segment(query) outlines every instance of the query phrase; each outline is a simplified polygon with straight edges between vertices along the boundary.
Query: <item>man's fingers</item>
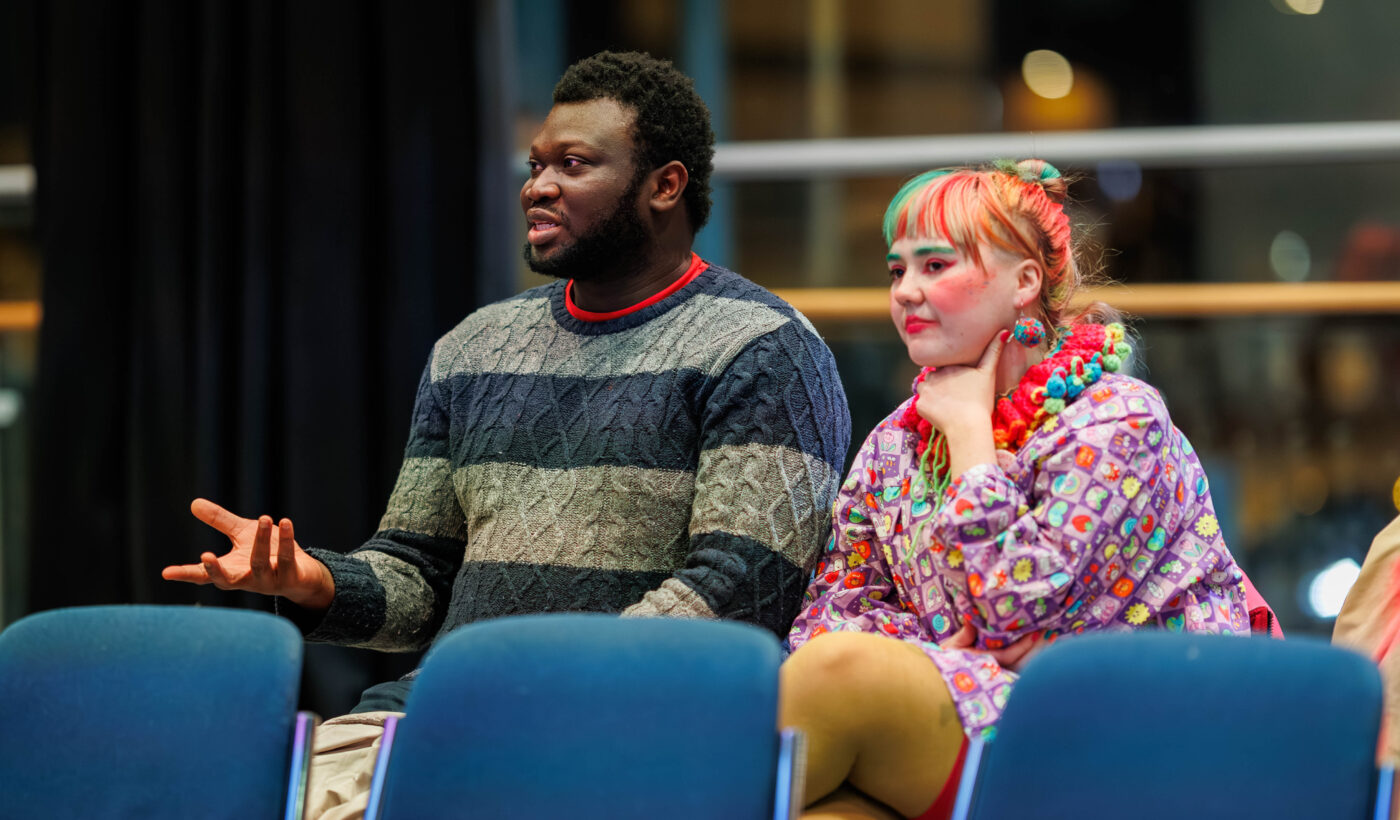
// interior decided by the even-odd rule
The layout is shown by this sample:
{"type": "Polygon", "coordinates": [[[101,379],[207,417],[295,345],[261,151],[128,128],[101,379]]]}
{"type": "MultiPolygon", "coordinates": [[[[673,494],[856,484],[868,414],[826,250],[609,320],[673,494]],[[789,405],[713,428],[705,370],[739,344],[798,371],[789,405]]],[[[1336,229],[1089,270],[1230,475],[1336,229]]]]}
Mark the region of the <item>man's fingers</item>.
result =
{"type": "Polygon", "coordinates": [[[210,579],[202,563],[190,565],[173,565],[165,567],[162,571],[162,578],[167,580],[199,584],[210,584],[210,579]]]}
{"type": "Polygon", "coordinates": [[[212,553],[206,552],[201,555],[201,565],[208,578],[209,582],[213,583],[217,586],[231,586],[231,583],[220,565],[216,556],[212,553]]]}
{"type": "Polygon", "coordinates": [[[296,577],[291,574],[295,568],[295,542],[293,525],[290,519],[282,518],[278,526],[277,567],[279,575],[283,578],[296,577]]]}
{"type": "Polygon", "coordinates": [[[270,568],[272,520],[269,516],[263,515],[257,520],[251,553],[249,558],[250,568],[254,575],[263,575],[269,572],[270,568]]]}
{"type": "Polygon", "coordinates": [[[232,537],[242,526],[246,524],[247,520],[233,514],[224,508],[213,502],[202,498],[196,498],[191,503],[191,513],[198,519],[227,536],[232,537]]]}

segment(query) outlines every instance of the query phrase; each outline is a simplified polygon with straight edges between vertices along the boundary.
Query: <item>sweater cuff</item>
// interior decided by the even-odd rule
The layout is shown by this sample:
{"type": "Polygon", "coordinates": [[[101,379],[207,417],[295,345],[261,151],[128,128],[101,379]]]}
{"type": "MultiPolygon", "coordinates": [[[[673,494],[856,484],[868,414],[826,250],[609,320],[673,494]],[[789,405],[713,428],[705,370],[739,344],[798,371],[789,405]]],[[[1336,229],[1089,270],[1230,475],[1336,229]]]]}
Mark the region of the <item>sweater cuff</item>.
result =
{"type": "Polygon", "coordinates": [[[279,599],[279,610],[301,629],[308,642],[357,645],[369,642],[384,627],[384,589],[367,563],[330,550],[310,548],[306,552],[327,566],[335,584],[335,594],[329,607],[323,612],[308,610],[283,599],[279,599]]]}

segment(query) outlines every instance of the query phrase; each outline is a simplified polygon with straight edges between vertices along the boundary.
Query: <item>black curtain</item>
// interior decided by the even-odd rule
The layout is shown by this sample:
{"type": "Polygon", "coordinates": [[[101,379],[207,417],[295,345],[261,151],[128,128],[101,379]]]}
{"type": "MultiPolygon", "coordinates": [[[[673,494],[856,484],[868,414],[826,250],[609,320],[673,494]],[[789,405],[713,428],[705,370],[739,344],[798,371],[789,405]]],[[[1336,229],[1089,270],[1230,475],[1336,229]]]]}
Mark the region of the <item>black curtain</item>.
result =
{"type": "MultiPolygon", "coordinates": [[[[506,214],[514,214],[502,117],[508,20],[502,3],[269,0],[55,0],[37,4],[36,225],[44,259],[43,318],[37,371],[28,610],[111,602],[159,602],[271,608],[267,599],[162,581],[160,568],[228,544],[187,512],[190,499],[204,495],[243,515],[291,516],[302,543],[347,551],[373,533],[398,470],[416,384],[433,341],[482,301],[508,293],[514,274],[506,214]]],[[[347,710],[362,687],[410,669],[414,659],[312,647],[305,705],[329,715],[347,710]]]]}

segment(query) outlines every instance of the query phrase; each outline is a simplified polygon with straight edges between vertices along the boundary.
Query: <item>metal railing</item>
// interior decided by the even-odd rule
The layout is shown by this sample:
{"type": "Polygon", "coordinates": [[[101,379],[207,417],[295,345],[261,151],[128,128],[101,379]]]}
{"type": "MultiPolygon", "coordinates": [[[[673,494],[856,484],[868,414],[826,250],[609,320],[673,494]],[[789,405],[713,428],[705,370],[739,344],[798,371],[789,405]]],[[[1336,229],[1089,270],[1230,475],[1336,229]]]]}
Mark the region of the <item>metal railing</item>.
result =
{"type": "Polygon", "coordinates": [[[1060,167],[1091,168],[1104,161],[1133,162],[1144,168],[1192,168],[1400,160],[1400,120],[1277,125],[1167,127],[1054,132],[725,143],[716,147],[715,178],[738,181],[783,180],[905,174],[936,167],[1000,158],[1040,157],[1060,167]]]}
{"type": "MultiPolygon", "coordinates": [[[[1400,120],[1305,124],[1132,128],[1084,131],[721,143],[716,149],[714,177],[720,181],[802,180],[911,173],[933,167],[1005,157],[1039,156],[1063,168],[1091,168],[1103,162],[1132,162],[1144,168],[1209,168],[1311,163],[1400,161],[1400,120]]],[[[1113,286],[1085,294],[1138,316],[1194,316],[1345,313],[1400,313],[1400,282],[1222,283],[1113,286]]],[[[881,319],[887,315],[887,296],[884,288],[801,288],[780,291],[780,295],[813,319],[881,319]]],[[[36,180],[32,166],[0,166],[0,208],[31,209],[36,180]]],[[[37,302],[0,303],[0,330],[33,329],[41,319],[37,302]]]]}

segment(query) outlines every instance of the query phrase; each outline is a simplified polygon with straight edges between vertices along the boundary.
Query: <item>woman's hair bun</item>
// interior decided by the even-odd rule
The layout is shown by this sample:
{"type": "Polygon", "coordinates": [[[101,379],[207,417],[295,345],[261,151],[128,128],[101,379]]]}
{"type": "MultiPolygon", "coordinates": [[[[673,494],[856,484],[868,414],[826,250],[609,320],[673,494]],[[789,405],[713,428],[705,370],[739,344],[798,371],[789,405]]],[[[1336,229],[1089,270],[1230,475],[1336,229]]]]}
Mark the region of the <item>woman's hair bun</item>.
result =
{"type": "Polygon", "coordinates": [[[1047,161],[1036,158],[1029,158],[1018,161],[1002,160],[993,163],[997,169],[1017,178],[1026,183],[1040,186],[1051,199],[1058,204],[1064,203],[1068,193],[1068,185],[1066,180],[1058,169],[1047,161]]]}

